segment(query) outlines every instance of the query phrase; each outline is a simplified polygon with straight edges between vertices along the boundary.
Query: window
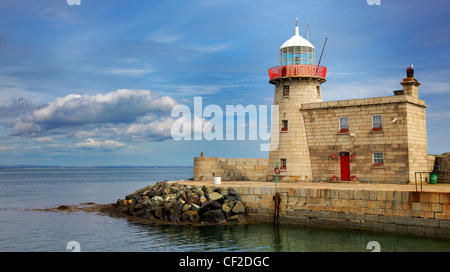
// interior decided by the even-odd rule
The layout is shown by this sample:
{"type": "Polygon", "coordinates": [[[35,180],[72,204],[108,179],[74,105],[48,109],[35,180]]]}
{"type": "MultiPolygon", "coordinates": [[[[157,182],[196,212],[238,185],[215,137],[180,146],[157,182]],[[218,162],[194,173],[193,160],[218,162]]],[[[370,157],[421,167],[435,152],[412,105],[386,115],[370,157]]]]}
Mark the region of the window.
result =
{"type": "Polygon", "coordinates": [[[380,115],[373,115],[372,118],[372,122],[373,126],[372,130],[375,131],[382,131],[382,116],[380,115]]]}
{"type": "Polygon", "coordinates": [[[289,96],[289,85],[285,85],[287,86],[283,86],[283,96],[289,96]]]}
{"type": "Polygon", "coordinates": [[[373,153],[373,162],[374,166],[383,166],[384,164],[384,154],[382,153],[373,153]]]}
{"type": "Polygon", "coordinates": [[[281,165],[280,169],[285,170],[286,170],[286,159],[285,158],[281,158],[281,165]]]}
{"type": "Polygon", "coordinates": [[[349,122],[348,121],[348,117],[339,117],[339,132],[342,133],[347,133],[349,130],[349,125],[348,127],[349,122]]]}
{"type": "Polygon", "coordinates": [[[288,129],[288,120],[282,120],[282,126],[281,131],[287,131],[288,129]]]}
{"type": "Polygon", "coordinates": [[[315,54],[315,49],[307,46],[296,46],[292,47],[287,47],[280,49],[280,65],[288,65],[309,64],[314,64],[315,54]]]}

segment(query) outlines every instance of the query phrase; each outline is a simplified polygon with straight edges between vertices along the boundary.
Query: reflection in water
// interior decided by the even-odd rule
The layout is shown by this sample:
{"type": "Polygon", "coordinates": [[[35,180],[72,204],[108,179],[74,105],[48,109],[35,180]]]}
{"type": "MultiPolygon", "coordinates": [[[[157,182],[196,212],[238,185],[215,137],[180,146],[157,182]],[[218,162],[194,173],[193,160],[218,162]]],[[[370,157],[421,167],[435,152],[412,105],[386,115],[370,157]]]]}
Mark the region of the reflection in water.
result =
{"type": "Polygon", "coordinates": [[[129,222],[137,227],[142,238],[146,239],[146,245],[145,250],[154,251],[206,251],[210,252],[219,251],[242,251],[283,252],[368,252],[367,245],[370,241],[376,241],[380,243],[382,251],[450,251],[450,241],[406,236],[398,236],[390,234],[379,234],[354,231],[320,229],[303,226],[265,223],[238,225],[192,226],[166,225],[147,225],[135,222],[129,222]]]}

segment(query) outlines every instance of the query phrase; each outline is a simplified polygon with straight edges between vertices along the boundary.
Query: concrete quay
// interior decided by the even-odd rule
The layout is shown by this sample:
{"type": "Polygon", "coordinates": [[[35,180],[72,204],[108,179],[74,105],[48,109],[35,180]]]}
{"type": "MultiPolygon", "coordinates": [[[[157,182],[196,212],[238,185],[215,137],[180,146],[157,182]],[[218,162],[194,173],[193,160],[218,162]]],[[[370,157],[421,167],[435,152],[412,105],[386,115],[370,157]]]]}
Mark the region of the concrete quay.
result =
{"type": "Polygon", "coordinates": [[[259,222],[274,222],[275,209],[274,194],[279,193],[281,197],[278,213],[278,223],[298,224],[317,227],[347,229],[379,232],[450,239],[450,184],[418,184],[416,189],[416,185],[344,183],[279,183],[275,186],[274,182],[230,181],[222,181],[220,185],[209,181],[176,181],[181,184],[203,186],[213,186],[225,188],[232,188],[240,194],[242,200],[246,207],[246,216],[248,220],[259,222]]]}

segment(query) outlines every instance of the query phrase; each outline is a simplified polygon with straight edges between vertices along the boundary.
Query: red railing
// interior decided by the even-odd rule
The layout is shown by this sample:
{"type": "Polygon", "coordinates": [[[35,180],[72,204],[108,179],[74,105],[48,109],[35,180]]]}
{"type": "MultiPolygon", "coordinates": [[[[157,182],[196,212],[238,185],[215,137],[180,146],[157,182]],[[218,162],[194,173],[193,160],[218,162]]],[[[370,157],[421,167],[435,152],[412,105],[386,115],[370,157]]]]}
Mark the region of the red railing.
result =
{"type": "Polygon", "coordinates": [[[294,76],[299,77],[317,77],[326,78],[326,74],[327,68],[323,66],[315,65],[287,65],[283,66],[279,66],[269,69],[269,74],[270,80],[272,80],[283,77],[290,77],[294,76]]]}

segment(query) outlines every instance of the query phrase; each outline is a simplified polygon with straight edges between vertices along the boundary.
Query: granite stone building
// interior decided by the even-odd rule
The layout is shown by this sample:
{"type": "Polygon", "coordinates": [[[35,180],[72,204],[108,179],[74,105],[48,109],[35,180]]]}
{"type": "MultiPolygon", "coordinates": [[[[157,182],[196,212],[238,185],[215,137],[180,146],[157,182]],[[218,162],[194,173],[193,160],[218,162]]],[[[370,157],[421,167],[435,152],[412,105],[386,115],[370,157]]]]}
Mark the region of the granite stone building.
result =
{"type": "Polygon", "coordinates": [[[390,96],[322,102],[321,86],[326,80],[326,68],[315,64],[316,48],[308,41],[299,35],[299,30],[296,23],[294,35],[279,48],[279,66],[269,69],[270,83],[275,86],[274,105],[278,105],[279,119],[272,118],[272,128],[279,126],[280,130],[271,130],[271,143],[277,143],[279,147],[270,149],[268,160],[237,159],[227,159],[198,157],[194,159],[194,180],[212,180],[212,175],[221,176],[223,180],[232,179],[262,180],[273,181],[277,171],[277,180],[283,182],[308,182],[337,181],[404,184],[415,180],[415,172],[431,172],[434,162],[430,162],[427,154],[426,107],[425,102],[419,98],[418,91],[420,84],[413,76],[413,71],[411,66],[405,79],[399,79],[403,89],[395,92],[390,96]]]}

